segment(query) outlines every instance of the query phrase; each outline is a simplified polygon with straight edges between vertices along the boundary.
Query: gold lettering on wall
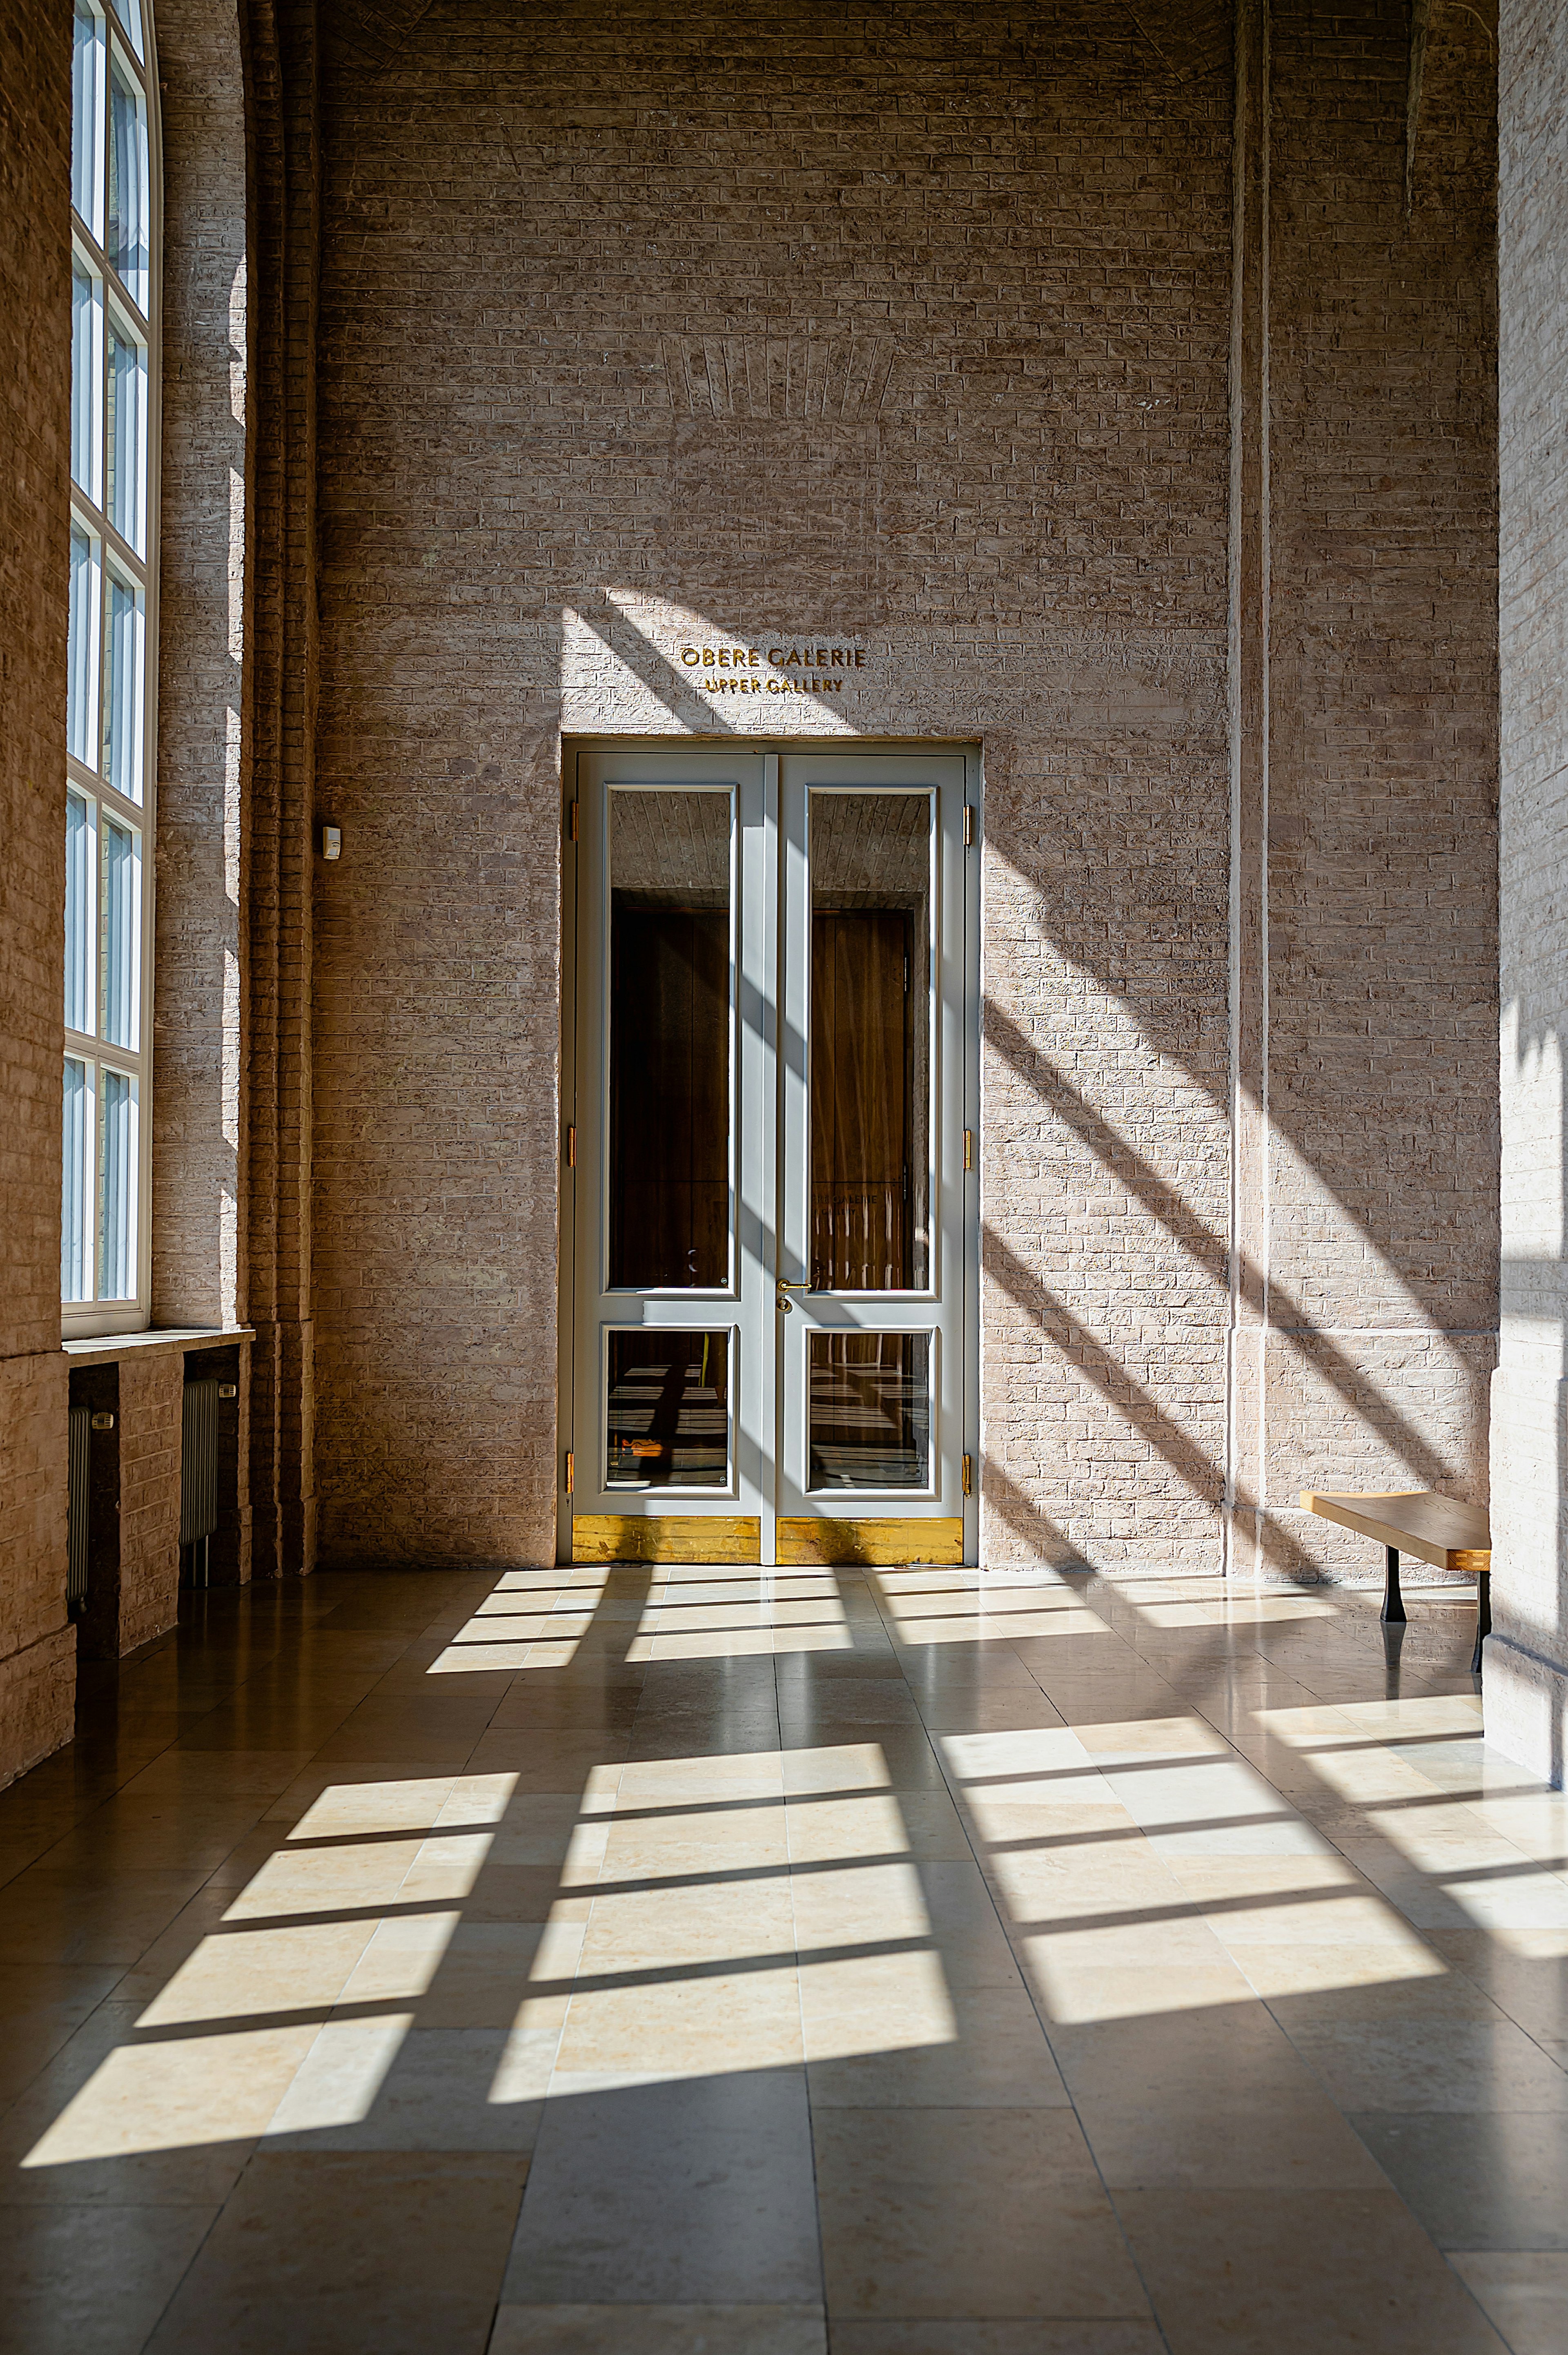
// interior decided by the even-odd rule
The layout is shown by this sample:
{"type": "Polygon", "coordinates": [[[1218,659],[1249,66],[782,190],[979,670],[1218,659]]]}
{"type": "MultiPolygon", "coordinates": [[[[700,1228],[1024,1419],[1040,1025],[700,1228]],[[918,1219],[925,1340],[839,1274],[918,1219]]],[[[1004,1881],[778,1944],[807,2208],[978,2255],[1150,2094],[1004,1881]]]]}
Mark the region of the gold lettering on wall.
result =
{"type": "Polygon", "coordinates": [[[863,648],[789,642],[767,647],[765,655],[757,648],[685,645],[679,651],[683,666],[701,671],[704,692],[836,694],[844,691],[845,677],[866,668],[869,657],[863,648]],[[759,671],[768,675],[753,677],[748,674],[759,671]]]}

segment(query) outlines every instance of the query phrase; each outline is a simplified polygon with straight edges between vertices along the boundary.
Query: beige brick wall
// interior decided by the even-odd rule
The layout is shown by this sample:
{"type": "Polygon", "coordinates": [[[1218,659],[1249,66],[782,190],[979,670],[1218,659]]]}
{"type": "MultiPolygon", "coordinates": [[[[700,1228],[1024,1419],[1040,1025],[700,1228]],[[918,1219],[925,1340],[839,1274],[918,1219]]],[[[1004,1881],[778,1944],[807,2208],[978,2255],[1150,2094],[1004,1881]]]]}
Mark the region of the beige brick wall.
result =
{"type": "Polygon", "coordinates": [[[184,1361],[179,1352],[132,1352],[121,1363],[119,1375],[120,1494],[119,1649],[122,1656],[174,1626],[177,1616],[179,1579],[179,1524],[184,1361]]]}
{"type": "Polygon", "coordinates": [[[1266,900],[1239,912],[1266,955],[1269,1163],[1246,1277],[1275,1331],[1261,1354],[1263,1567],[1353,1570],[1293,1511],[1296,1487],[1330,1468],[1485,1493],[1475,1387],[1495,1326],[1494,925],[1489,61],[1485,28],[1451,11],[1430,45],[1412,219],[1404,219],[1406,10],[1276,10],[1263,320],[1271,418],[1264,605],[1233,614],[1234,57],[1228,13],[831,8],[560,11],[444,0],[414,20],[343,18],[325,55],[319,432],[322,569],[318,815],[344,826],[342,864],[316,869],[313,1018],[316,1433],[323,1553],[329,1561],[545,1557],[553,1546],[560,737],[576,732],[979,737],[986,765],[983,1398],[986,1558],[1214,1569],[1249,1372],[1232,1354],[1232,660],[1245,627],[1272,663],[1266,900]],[[725,643],[839,639],[867,653],[852,689],[813,701],[704,695],[678,655],[699,628],[725,643]]]}

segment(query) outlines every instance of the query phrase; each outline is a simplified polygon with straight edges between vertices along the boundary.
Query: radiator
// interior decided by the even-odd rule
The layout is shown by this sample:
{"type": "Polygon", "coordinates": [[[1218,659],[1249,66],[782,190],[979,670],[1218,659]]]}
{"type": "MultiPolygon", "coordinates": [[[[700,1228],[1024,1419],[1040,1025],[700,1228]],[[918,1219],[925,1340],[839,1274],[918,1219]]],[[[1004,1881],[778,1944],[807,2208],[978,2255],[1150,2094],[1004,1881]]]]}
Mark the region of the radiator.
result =
{"type": "Polygon", "coordinates": [[[215,1375],[187,1380],[184,1387],[179,1540],[189,1584],[204,1587],[207,1582],[207,1540],[217,1525],[217,1442],[218,1381],[215,1375]]]}
{"type": "Polygon", "coordinates": [[[68,1421],[68,1614],[72,1619],[82,1616],[88,1599],[90,1477],[91,1409],[85,1404],[69,1406],[68,1421]]]}

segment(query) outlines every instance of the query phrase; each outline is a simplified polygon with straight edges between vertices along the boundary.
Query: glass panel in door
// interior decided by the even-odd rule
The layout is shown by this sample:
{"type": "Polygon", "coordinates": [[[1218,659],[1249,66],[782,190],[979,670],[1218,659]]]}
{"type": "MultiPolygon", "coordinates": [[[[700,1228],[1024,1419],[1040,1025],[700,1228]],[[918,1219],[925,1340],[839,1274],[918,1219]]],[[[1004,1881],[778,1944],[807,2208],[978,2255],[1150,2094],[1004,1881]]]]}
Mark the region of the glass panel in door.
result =
{"type": "Polygon", "coordinates": [[[780,932],[783,1029],[780,1257],[776,1302],[780,1348],[781,1444],[777,1499],[778,1560],[962,1561],[963,1550],[965,941],[962,755],[782,755],[779,792],[785,879],[780,932]]]}
{"type": "Polygon", "coordinates": [[[764,1039],[756,1017],[760,975],[750,972],[772,929],[761,922],[768,856],[761,754],[658,751],[636,747],[577,755],[575,1099],[567,1217],[577,1282],[568,1337],[572,1481],[562,1518],[562,1548],[578,1559],[760,1559],[759,1436],[773,1394],[761,1365],[767,1275],[758,1252],[768,1209],[755,1197],[768,1167],[772,1124],[762,1120],[764,1039]],[[750,1020],[741,1020],[742,982],[749,976],[750,1020]]]}

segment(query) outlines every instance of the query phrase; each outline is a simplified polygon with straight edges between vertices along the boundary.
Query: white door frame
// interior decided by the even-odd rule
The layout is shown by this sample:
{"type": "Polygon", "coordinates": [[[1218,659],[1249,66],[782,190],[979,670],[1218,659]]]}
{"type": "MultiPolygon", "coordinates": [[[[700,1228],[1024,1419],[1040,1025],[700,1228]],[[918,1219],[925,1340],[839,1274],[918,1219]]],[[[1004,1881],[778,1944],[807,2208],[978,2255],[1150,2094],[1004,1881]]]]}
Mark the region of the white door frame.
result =
{"type": "Polygon", "coordinates": [[[700,1520],[757,1523],[759,1563],[779,1560],[777,1522],[923,1519],[962,1530],[962,1561],[978,1561],[979,974],[980,759],[977,748],[919,744],[623,739],[569,740],[564,749],[566,832],[562,905],[562,1092],[557,1556],[572,1560],[574,1516],[599,1530],[611,1516],[622,1525],[676,1517],[694,1546],[700,1520]],[[805,833],[811,788],[932,792],[936,811],[937,886],[932,901],[931,1284],[917,1294],[802,1294],[788,1316],[776,1308],[775,1281],[806,1276],[810,916],[805,833]],[[731,1264],[727,1284],[696,1291],[617,1293],[607,1289],[609,881],[604,833],[609,788],[727,790],[733,794],[731,954],[731,1264]],[[603,1337],[610,1326],[728,1329],[733,1443],[723,1489],[641,1492],[604,1486],[603,1337]],[[840,1329],[932,1332],[932,1485],[923,1492],[810,1492],[805,1485],[807,1336],[840,1329]]]}

